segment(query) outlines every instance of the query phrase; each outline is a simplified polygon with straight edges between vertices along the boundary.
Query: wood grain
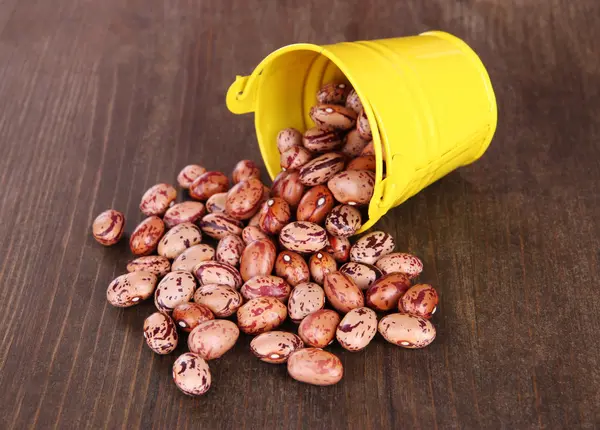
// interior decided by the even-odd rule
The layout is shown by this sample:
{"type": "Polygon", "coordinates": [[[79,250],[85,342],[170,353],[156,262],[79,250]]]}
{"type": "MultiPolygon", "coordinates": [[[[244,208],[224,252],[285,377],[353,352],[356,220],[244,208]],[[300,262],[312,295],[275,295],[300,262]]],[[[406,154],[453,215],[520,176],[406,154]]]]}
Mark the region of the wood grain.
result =
{"type": "Polygon", "coordinates": [[[462,428],[597,428],[600,424],[599,320],[600,196],[600,57],[598,53],[600,2],[593,0],[370,1],[152,0],[2,0],[0,8],[0,302],[0,428],[293,428],[297,429],[462,428]],[[173,182],[180,168],[191,161],[229,172],[238,158],[259,159],[251,116],[232,116],[224,105],[224,93],[236,74],[247,74],[268,52],[296,41],[323,43],[409,35],[430,29],[444,29],[465,39],[480,54],[491,74],[500,107],[499,127],[492,146],[480,162],[453,173],[388,214],[378,226],[395,234],[399,247],[421,256],[426,264],[423,279],[441,290],[440,312],[434,319],[439,338],[429,348],[418,351],[400,350],[378,338],[365,352],[352,354],[334,346],[346,369],[345,379],[335,387],[321,388],[299,384],[287,377],[285,367],[262,364],[248,354],[249,338],[243,337],[233,351],[211,364],[214,384],[209,394],[197,400],[180,395],[170,378],[173,356],[157,357],[144,344],[141,324],[152,308],[151,302],[123,311],[106,305],[105,288],[130,259],[125,241],[109,250],[96,244],[90,234],[91,220],[110,206],[126,212],[129,232],[142,217],[136,207],[144,190],[160,181],[173,182]]]}

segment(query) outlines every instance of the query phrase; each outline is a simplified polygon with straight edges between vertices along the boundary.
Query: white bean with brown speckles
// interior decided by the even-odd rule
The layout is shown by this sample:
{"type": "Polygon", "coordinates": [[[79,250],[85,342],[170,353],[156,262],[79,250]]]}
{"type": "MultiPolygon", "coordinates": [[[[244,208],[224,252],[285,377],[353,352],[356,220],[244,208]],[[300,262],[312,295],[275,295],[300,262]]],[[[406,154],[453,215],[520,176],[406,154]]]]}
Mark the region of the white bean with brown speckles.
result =
{"type": "Polygon", "coordinates": [[[210,213],[202,218],[200,225],[202,232],[215,239],[221,239],[230,234],[241,235],[243,227],[243,223],[224,213],[210,213]]]}
{"type": "Polygon", "coordinates": [[[301,146],[294,146],[284,152],[280,156],[280,164],[283,169],[290,170],[299,168],[311,160],[312,156],[311,152],[307,149],[301,146]]]}
{"type": "Polygon", "coordinates": [[[205,202],[206,209],[208,213],[224,213],[226,209],[227,192],[220,193],[214,194],[205,202]]]}
{"type": "Polygon", "coordinates": [[[402,296],[410,287],[410,280],[405,274],[399,273],[391,273],[380,278],[372,284],[366,292],[366,298],[367,306],[375,310],[383,312],[391,310],[397,307],[399,301],[402,296]]]}
{"type": "Polygon", "coordinates": [[[281,251],[277,257],[275,263],[275,273],[282,278],[292,286],[309,281],[310,277],[309,267],[303,257],[296,253],[291,251],[281,251]]]}
{"type": "Polygon", "coordinates": [[[352,310],[346,314],[338,326],[336,332],[336,338],[342,347],[350,351],[359,351],[365,348],[371,341],[377,332],[377,314],[372,310],[365,307],[361,307],[352,310]]]}
{"type": "Polygon", "coordinates": [[[245,220],[251,218],[260,208],[262,199],[264,192],[264,187],[261,181],[255,178],[251,178],[238,183],[231,188],[227,194],[226,207],[226,212],[232,217],[239,220],[245,220]]]}
{"type": "Polygon", "coordinates": [[[297,221],[287,225],[282,229],[279,237],[279,241],[282,246],[289,250],[301,253],[312,253],[322,250],[327,244],[327,235],[324,229],[318,225],[313,223],[302,221],[297,221]]]}
{"type": "Polygon", "coordinates": [[[249,179],[252,178],[260,179],[260,170],[254,162],[250,160],[240,160],[236,165],[233,170],[232,175],[233,183],[236,184],[249,179]]]}
{"type": "Polygon", "coordinates": [[[236,268],[228,264],[215,261],[202,261],[194,267],[193,272],[200,285],[217,284],[224,285],[228,285],[234,288],[239,289],[243,283],[242,277],[236,268]]]}
{"type": "Polygon", "coordinates": [[[229,187],[229,181],[226,175],[221,172],[213,171],[208,171],[197,177],[190,186],[189,193],[192,198],[196,200],[206,200],[215,194],[226,192],[229,187]]]}
{"type": "Polygon", "coordinates": [[[287,308],[281,301],[273,297],[261,297],[250,300],[238,309],[237,314],[238,327],[245,333],[251,335],[258,334],[273,330],[282,324],[285,320],[287,316],[287,308]]]}
{"type": "Polygon", "coordinates": [[[148,216],[157,215],[162,215],[168,209],[172,202],[176,199],[177,193],[176,189],[171,185],[163,183],[155,185],[146,191],[143,196],[139,207],[142,213],[148,216]]]}
{"type": "Polygon", "coordinates": [[[318,103],[323,104],[344,104],[348,95],[352,89],[352,87],[345,83],[333,82],[325,85],[321,87],[316,96],[318,103]]]}
{"type": "Polygon", "coordinates": [[[105,246],[110,246],[116,244],[121,238],[123,234],[125,226],[125,217],[121,212],[111,209],[103,212],[96,217],[92,226],[92,231],[94,239],[99,243],[105,246]]]}
{"type": "Polygon", "coordinates": [[[403,314],[397,313],[384,316],[380,321],[378,327],[379,333],[389,342],[402,347],[411,349],[422,348],[430,344],[436,338],[436,329],[430,321],[421,317],[408,314],[403,314]]]}
{"type": "Polygon", "coordinates": [[[170,316],[160,312],[156,312],[145,319],[143,328],[146,341],[151,350],[158,354],[163,355],[171,353],[177,346],[178,342],[178,336],[175,324],[174,323],[170,316]]]}
{"type": "Polygon", "coordinates": [[[276,257],[276,247],[270,239],[262,239],[253,242],[246,246],[242,254],[240,264],[240,273],[244,282],[256,276],[260,276],[269,275],[273,270],[276,257]]]}
{"type": "Polygon", "coordinates": [[[361,290],[365,291],[378,279],[382,276],[381,271],[375,266],[363,263],[353,262],[349,262],[340,267],[340,272],[345,274],[353,280],[361,290]]]}
{"type": "Polygon", "coordinates": [[[325,302],[325,295],[323,289],[318,285],[307,281],[306,283],[298,284],[291,292],[288,302],[288,313],[292,321],[299,324],[305,317],[316,311],[323,309],[325,302]]]}
{"type": "Polygon", "coordinates": [[[305,346],[300,337],[292,333],[280,331],[271,331],[257,336],[251,341],[250,346],[252,353],[262,361],[269,363],[276,364],[285,363],[290,355],[295,351],[305,346]]]}
{"type": "Polygon", "coordinates": [[[303,319],[298,328],[298,334],[305,344],[313,347],[324,348],[332,342],[336,334],[336,329],[340,321],[340,317],[338,313],[329,309],[323,309],[310,314],[303,319]]]}
{"type": "Polygon", "coordinates": [[[300,146],[302,143],[302,134],[297,130],[293,128],[287,128],[282,130],[278,133],[277,140],[277,147],[279,152],[282,153],[295,146],[300,146]]]}
{"type": "Polygon", "coordinates": [[[212,320],[201,323],[193,329],[188,338],[188,347],[190,351],[197,354],[205,360],[212,360],[220,357],[234,346],[239,336],[239,330],[235,323],[228,320],[212,320]]]}
{"type": "Polygon", "coordinates": [[[354,89],[352,89],[348,95],[346,99],[345,106],[354,110],[358,115],[363,109],[362,103],[358,95],[354,89]]]}
{"type": "Polygon", "coordinates": [[[327,182],[328,187],[334,196],[340,203],[352,205],[368,205],[373,194],[375,183],[375,173],[365,170],[348,170],[337,174],[327,182]]]}
{"type": "Polygon", "coordinates": [[[240,293],[232,286],[212,284],[199,287],[194,294],[194,302],[207,306],[217,317],[224,318],[228,317],[234,314],[242,304],[243,299],[240,293]]]}
{"type": "Polygon", "coordinates": [[[430,285],[426,284],[417,284],[408,289],[398,302],[398,310],[402,313],[407,313],[429,319],[436,312],[439,299],[437,291],[430,285]]]}
{"type": "Polygon", "coordinates": [[[335,175],[344,169],[345,160],[343,155],[336,153],[326,153],[304,164],[300,170],[299,175],[300,181],[307,186],[313,186],[325,183],[335,175]]]}
{"type": "Polygon", "coordinates": [[[374,231],[363,236],[350,248],[350,257],[351,261],[374,265],[373,264],[381,257],[393,252],[395,245],[395,241],[391,235],[382,231],[374,231]]]}
{"type": "Polygon", "coordinates": [[[175,271],[167,274],[161,281],[155,291],[155,295],[154,302],[156,307],[159,311],[169,313],[179,304],[189,302],[193,296],[196,286],[196,281],[191,273],[184,271],[175,271]]]}
{"type": "Polygon", "coordinates": [[[334,207],[328,215],[325,222],[325,227],[328,233],[337,237],[348,237],[354,235],[359,230],[362,225],[361,215],[359,210],[349,205],[339,205],[334,207]]]}
{"type": "Polygon", "coordinates": [[[303,136],[302,143],[306,149],[314,153],[319,153],[331,151],[341,146],[342,142],[342,135],[337,131],[322,130],[317,127],[313,127],[306,131],[303,136]]]}
{"type": "Polygon", "coordinates": [[[186,222],[177,225],[167,232],[158,244],[158,254],[169,259],[174,259],[176,258],[187,249],[200,243],[202,238],[202,234],[199,227],[190,223],[186,222]]]}
{"type": "Polygon", "coordinates": [[[220,262],[226,263],[237,268],[240,262],[241,256],[245,247],[245,243],[241,237],[236,235],[228,235],[221,239],[217,245],[216,254],[216,260],[220,262]]]}
{"type": "Polygon", "coordinates": [[[326,252],[332,255],[335,260],[340,263],[344,263],[348,261],[350,257],[351,246],[348,238],[344,237],[339,237],[328,234],[328,245],[325,249],[326,252]]]}
{"type": "Polygon", "coordinates": [[[327,275],[324,282],[324,289],[327,299],[331,305],[333,307],[341,313],[346,313],[355,308],[362,307],[364,306],[364,295],[352,279],[340,272],[334,272],[327,275]]]}
{"type": "Polygon", "coordinates": [[[164,234],[165,230],[165,225],[161,218],[155,216],[151,216],[142,221],[134,230],[130,237],[129,245],[131,250],[134,255],[142,256],[150,254],[155,250],[164,234]]]}
{"type": "Polygon", "coordinates": [[[407,253],[391,253],[379,258],[375,264],[384,274],[395,273],[405,273],[411,280],[419,276],[423,269],[423,262],[417,257],[407,253]]]}
{"type": "Polygon", "coordinates": [[[173,271],[180,270],[192,272],[195,266],[201,262],[206,261],[214,260],[215,256],[215,251],[209,244],[198,244],[187,249],[178,256],[173,262],[171,268],[173,271]]]}
{"type": "Polygon", "coordinates": [[[172,376],[177,387],[185,394],[191,396],[198,396],[207,392],[211,385],[211,375],[207,362],[196,354],[188,352],[178,357],[173,365],[172,372],[172,376]]]}
{"type": "Polygon", "coordinates": [[[133,272],[142,271],[149,272],[155,274],[158,278],[162,277],[168,273],[171,269],[171,265],[170,261],[166,258],[161,256],[143,256],[131,261],[127,265],[127,272],[133,272]]]}
{"type": "Polygon", "coordinates": [[[182,303],[175,306],[172,313],[172,318],[178,327],[185,332],[190,332],[200,323],[214,319],[214,315],[210,309],[206,305],[190,302],[182,303]]]}
{"type": "Polygon", "coordinates": [[[128,307],[136,305],[142,301],[152,296],[157,282],[157,276],[153,273],[141,271],[137,271],[119,276],[110,283],[107,289],[107,299],[110,304],[117,307],[128,307]]]}
{"type": "Polygon", "coordinates": [[[305,187],[301,182],[299,178],[299,171],[281,171],[273,181],[271,193],[273,197],[281,197],[292,207],[296,207],[303,196],[305,187]]]}
{"type": "Polygon", "coordinates": [[[310,117],[318,127],[324,130],[349,130],[356,124],[357,114],[353,110],[340,105],[330,104],[321,104],[312,107],[309,112],[310,117]]]}
{"type": "Polygon", "coordinates": [[[274,297],[283,302],[283,303],[287,302],[291,289],[290,285],[283,279],[277,276],[265,275],[261,276],[255,276],[250,279],[241,287],[240,292],[245,299],[249,300],[260,297],[274,297]]]}
{"type": "Polygon", "coordinates": [[[184,222],[195,223],[205,215],[206,211],[203,203],[194,201],[187,201],[185,202],[177,203],[167,210],[163,218],[165,224],[169,229],[184,222]]]}
{"type": "Polygon", "coordinates": [[[343,366],[338,357],[331,353],[318,348],[304,348],[296,351],[288,358],[287,367],[288,372],[291,377],[298,381],[314,385],[325,386],[336,384],[343,378],[343,366]]]}
{"type": "Polygon", "coordinates": [[[337,264],[335,260],[331,254],[322,251],[314,254],[310,257],[309,262],[309,268],[313,281],[322,286],[326,275],[333,272],[337,271],[337,264]]]}
{"type": "Polygon", "coordinates": [[[206,172],[205,168],[201,166],[192,164],[184,167],[180,172],[177,177],[177,181],[180,186],[185,189],[189,188],[195,179],[206,172]]]}

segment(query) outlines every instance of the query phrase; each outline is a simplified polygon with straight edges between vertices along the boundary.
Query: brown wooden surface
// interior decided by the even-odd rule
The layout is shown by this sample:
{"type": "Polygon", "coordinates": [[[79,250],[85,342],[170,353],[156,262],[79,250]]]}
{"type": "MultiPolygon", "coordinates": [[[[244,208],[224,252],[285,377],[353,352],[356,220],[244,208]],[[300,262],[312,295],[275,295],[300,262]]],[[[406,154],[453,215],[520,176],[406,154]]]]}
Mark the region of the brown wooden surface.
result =
{"type": "Polygon", "coordinates": [[[557,428],[597,428],[600,424],[599,318],[600,122],[600,2],[593,0],[372,1],[162,0],[0,0],[0,428],[345,428],[557,428]],[[174,356],[158,357],[145,346],[141,324],[152,308],[151,302],[123,311],[106,305],[105,286],[124,269],[129,257],[126,241],[109,250],[96,244],[90,234],[91,220],[110,206],[126,212],[129,232],[142,217],[137,208],[142,191],[160,181],[174,181],[179,168],[191,161],[229,172],[235,160],[249,158],[260,161],[255,142],[252,116],[234,116],[225,109],[224,93],[236,74],[246,74],[270,51],[297,40],[322,43],[409,35],[430,29],[445,29],[465,39],[478,51],[490,72],[499,103],[499,127],[492,146],[480,162],[452,174],[388,214],[379,226],[394,233],[400,247],[422,256],[426,267],[423,278],[441,290],[441,309],[434,319],[439,338],[428,349],[404,351],[377,338],[365,352],[352,354],[335,347],[347,370],[342,383],[326,389],[304,385],[287,378],[285,367],[262,364],[249,354],[247,336],[225,357],[211,363],[214,384],[207,396],[194,400],[179,394],[169,375],[174,356]]]}

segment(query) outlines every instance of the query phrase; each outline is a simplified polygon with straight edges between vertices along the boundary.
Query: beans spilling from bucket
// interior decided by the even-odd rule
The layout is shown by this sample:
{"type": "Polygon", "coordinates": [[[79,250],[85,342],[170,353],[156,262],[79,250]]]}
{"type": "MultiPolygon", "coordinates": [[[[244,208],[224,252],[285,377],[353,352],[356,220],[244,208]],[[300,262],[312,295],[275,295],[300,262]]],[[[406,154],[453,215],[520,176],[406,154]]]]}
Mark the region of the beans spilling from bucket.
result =
{"type": "MultiPolygon", "coordinates": [[[[269,188],[260,181],[261,171],[252,161],[242,160],[233,168],[232,181],[224,174],[195,164],[184,167],[176,178],[184,193],[169,184],[156,184],[143,194],[139,209],[147,217],[131,231],[129,245],[136,258],[127,265],[127,271],[108,284],[107,301],[115,307],[130,307],[153,298],[156,311],[146,318],[143,328],[147,346],[158,355],[170,354],[185,341],[189,350],[173,362],[173,381],[183,393],[194,396],[208,392],[212,381],[208,361],[217,359],[234,347],[241,333],[253,336],[249,349],[258,359],[271,364],[286,364],[290,376],[298,381],[316,385],[334,385],[342,379],[344,372],[341,359],[324,349],[336,341],[347,351],[360,351],[368,346],[378,332],[388,342],[407,349],[423,348],[433,341],[437,332],[430,320],[438,308],[438,294],[432,286],[417,281],[424,267],[420,259],[411,253],[397,252],[394,238],[384,231],[371,231],[356,239],[352,238],[361,227],[364,213],[373,193],[375,165],[371,130],[356,92],[344,83],[326,84],[317,94],[318,103],[309,112],[316,126],[302,133],[292,128],[282,130],[276,139],[283,169],[269,188]],[[176,203],[179,196],[190,199],[176,203]]],[[[125,216],[112,208],[100,214],[92,224],[93,237],[104,246],[116,245],[125,230],[125,216]]]]}

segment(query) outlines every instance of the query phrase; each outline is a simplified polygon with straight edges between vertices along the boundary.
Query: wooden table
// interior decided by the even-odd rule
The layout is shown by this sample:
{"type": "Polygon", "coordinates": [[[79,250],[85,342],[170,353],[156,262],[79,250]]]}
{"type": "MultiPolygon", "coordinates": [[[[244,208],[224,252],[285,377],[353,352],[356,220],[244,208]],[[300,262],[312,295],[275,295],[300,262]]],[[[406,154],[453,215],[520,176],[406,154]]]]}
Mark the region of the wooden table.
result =
{"type": "Polygon", "coordinates": [[[0,428],[293,428],[297,429],[464,428],[596,428],[600,425],[599,316],[600,57],[598,53],[600,2],[594,0],[378,1],[86,0],[3,0],[0,4],[0,311],[0,428]],[[151,302],[124,311],[107,305],[104,293],[109,282],[124,271],[129,256],[127,241],[107,250],[92,239],[89,228],[95,215],[110,206],[126,212],[129,232],[142,217],[137,208],[143,190],[160,181],[173,182],[180,168],[191,161],[229,172],[238,158],[261,159],[256,147],[252,116],[232,116],[225,107],[224,93],[236,74],[247,74],[269,51],[296,41],[323,43],[410,35],[430,29],[443,29],[464,38],[480,54],[491,75],[499,105],[499,127],[489,152],[477,163],[453,173],[389,213],[377,226],[394,233],[400,248],[421,255],[426,268],[422,278],[441,290],[440,311],[433,320],[439,331],[436,342],[424,350],[406,351],[386,343],[379,337],[362,353],[348,353],[333,345],[347,370],[342,383],[327,389],[300,384],[287,377],[285,367],[263,364],[248,353],[249,338],[243,336],[233,351],[211,364],[214,384],[207,396],[193,400],[177,392],[169,374],[175,356],[158,357],[145,346],[141,323],[152,310],[151,302]]]}

